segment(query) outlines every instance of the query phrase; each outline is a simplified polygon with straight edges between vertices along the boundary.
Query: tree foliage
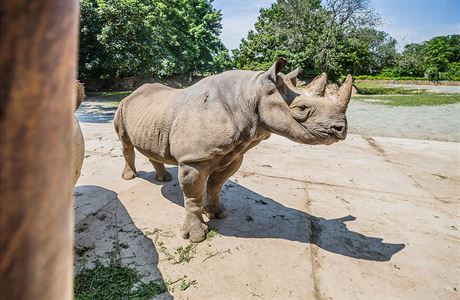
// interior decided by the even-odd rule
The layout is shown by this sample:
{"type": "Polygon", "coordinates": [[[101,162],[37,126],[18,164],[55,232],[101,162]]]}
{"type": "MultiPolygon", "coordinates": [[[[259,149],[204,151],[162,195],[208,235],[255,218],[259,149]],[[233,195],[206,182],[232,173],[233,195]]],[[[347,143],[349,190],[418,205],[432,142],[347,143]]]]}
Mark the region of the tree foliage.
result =
{"type": "Polygon", "coordinates": [[[232,50],[235,66],[242,69],[265,70],[279,55],[287,58],[291,68],[301,66],[304,76],[309,77],[325,71],[333,78],[350,73],[357,75],[376,75],[386,77],[427,77],[433,79],[449,79],[458,80],[460,76],[460,35],[437,37],[423,43],[406,45],[402,54],[396,51],[397,41],[386,33],[376,29],[380,19],[369,6],[369,0],[277,0],[270,8],[262,9],[255,26],[242,41],[238,49],[232,50]]]}
{"type": "Polygon", "coordinates": [[[369,0],[278,0],[269,8],[263,8],[253,30],[242,40],[238,49],[233,50],[232,59],[220,38],[222,13],[212,6],[212,0],[81,0],[80,69],[80,78],[85,79],[136,77],[154,77],[178,75],[190,78],[194,75],[205,75],[233,68],[257,70],[267,70],[276,58],[283,57],[288,59],[289,68],[301,67],[304,77],[310,77],[324,71],[333,79],[346,74],[392,77],[427,77],[435,80],[442,79],[460,80],[460,35],[437,37],[423,43],[406,45],[402,54],[396,51],[396,40],[384,32],[376,29],[381,20],[369,6],[369,0]]]}
{"type": "Polygon", "coordinates": [[[212,6],[212,0],[81,0],[80,64],[80,77],[85,78],[118,78],[132,76],[149,76],[182,75],[188,76],[222,71],[228,67],[229,56],[227,50],[221,42],[219,36],[221,29],[221,13],[212,6]]]}
{"type": "Polygon", "coordinates": [[[239,48],[233,51],[236,66],[240,68],[257,69],[262,69],[277,56],[284,55],[293,66],[300,66],[304,71],[304,75],[310,75],[324,71],[335,77],[347,72],[366,74],[380,71],[384,63],[393,63],[396,52],[395,47],[396,41],[384,33],[372,28],[379,23],[379,18],[368,6],[368,0],[329,0],[321,2],[320,0],[279,0],[267,9],[262,9],[254,31],[250,31],[247,38],[243,39],[239,48]]]}
{"type": "Polygon", "coordinates": [[[405,76],[428,77],[435,80],[443,79],[454,80],[460,80],[460,35],[450,35],[446,36],[440,36],[419,44],[407,44],[393,72],[399,76],[405,76]]]}

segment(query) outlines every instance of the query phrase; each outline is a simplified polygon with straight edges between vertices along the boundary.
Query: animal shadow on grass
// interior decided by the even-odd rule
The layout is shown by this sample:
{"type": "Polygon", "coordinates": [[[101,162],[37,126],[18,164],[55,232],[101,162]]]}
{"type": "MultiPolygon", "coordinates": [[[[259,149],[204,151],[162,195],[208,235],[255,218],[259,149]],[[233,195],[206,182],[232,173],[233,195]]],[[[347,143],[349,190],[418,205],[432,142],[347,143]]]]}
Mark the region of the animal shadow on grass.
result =
{"type": "MultiPolygon", "coordinates": [[[[127,277],[136,276],[145,283],[154,282],[154,288],[161,286],[165,290],[164,280],[157,266],[159,258],[158,253],[151,239],[146,236],[141,230],[137,228],[126,209],[115,192],[98,186],[90,185],[76,186],[75,193],[75,243],[74,247],[76,275],[94,267],[101,263],[115,270],[125,267],[135,271],[125,271],[127,277]]],[[[114,290],[117,284],[113,282],[104,282],[102,287],[93,287],[97,292],[102,293],[106,286],[115,285],[114,290]]],[[[163,299],[174,299],[167,291],[158,291],[153,294],[161,293],[163,299]]],[[[98,282],[97,275],[87,275],[93,277],[84,279],[81,281],[98,282]]],[[[123,281],[119,271],[117,276],[107,276],[123,281]]],[[[75,282],[76,295],[79,289],[78,281],[75,282]]],[[[119,292],[129,293],[133,291],[128,290],[119,292]]],[[[147,290],[152,289],[152,285],[148,285],[147,290]]],[[[120,281],[119,285],[126,285],[120,281]]]]}
{"type": "MultiPolygon", "coordinates": [[[[222,202],[227,209],[227,218],[220,220],[211,220],[207,223],[211,228],[215,228],[219,233],[225,236],[233,236],[245,238],[277,238],[314,244],[323,249],[330,252],[353,258],[374,261],[389,261],[393,255],[404,248],[405,244],[384,243],[382,238],[366,236],[357,232],[351,231],[346,227],[346,222],[357,220],[354,216],[350,215],[335,219],[327,219],[315,216],[299,210],[287,207],[275,200],[256,193],[245,187],[233,181],[227,181],[223,187],[222,202]]],[[[161,191],[164,197],[177,205],[184,206],[183,195],[177,180],[177,168],[173,167],[168,170],[173,176],[172,182],[160,183],[154,179],[154,172],[139,172],[138,176],[155,184],[163,184],[161,191]]]]}

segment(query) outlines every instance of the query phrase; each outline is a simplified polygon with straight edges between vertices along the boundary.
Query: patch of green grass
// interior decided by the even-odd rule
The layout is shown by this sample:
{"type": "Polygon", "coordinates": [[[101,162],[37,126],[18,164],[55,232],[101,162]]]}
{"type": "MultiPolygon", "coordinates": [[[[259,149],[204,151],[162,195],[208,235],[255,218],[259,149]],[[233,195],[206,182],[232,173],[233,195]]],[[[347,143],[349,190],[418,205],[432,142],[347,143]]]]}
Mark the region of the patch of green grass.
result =
{"type": "Polygon", "coordinates": [[[95,101],[112,102],[115,104],[119,102],[126,97],[132,93],[132,91],[115,91],[111,92],[88,92],[87,95],[87,99],[85,100],[95,101]]]}
{"type": "Polygon", "coordinates": [[[177,285],[175,284],[179,282],[180,282],[179,287],[181,291],[188,289],[190,286],[194,286],[197,285],[198,282],[195,280],[189,280],[187,279],[187,275],[183,275],[185,276],[181,277],[176,280],[172,281],[170,280],[165,282],[167,288],[170,292],[174,292],[177,285]]]}
{"type": "Polygon", "coordinates": [[[188,289],[189,287],[197,284],[197,281],[195,280],[187,280],[183,279],[180,286],[180,290],[182,291],[188,289]]]}
{"type": "Polygon", "coordinates": [[[126,243],[121,243],[120,246],[121,248],[125,249],[129,248],[129,245],[126,243]]]}
{"type": "Polygon", "coordinates": [[[145,229],[141,231],[147,236],[154,236],[154,241],[157,242],[160,236],[162,237],[171,238],[176,236],[176,234],[170,230],[162,230],[158,228],[156,228],[152,231],[148,230],[145,229]]]}
{"type": "Polygon", "coordinates": [[[206,240],[209,241],[210,241],[219,234],[215,229],[211,229],[207,232],[206,236],[206,240]]]}
{"type": "Polygon", "coordinates": [[[151,236],[156,235],[156,239],[158,239],[158,232],[161,230],[157,228],[156,227],[153,231],[147,230],[143,230],[143,233],[147,236],[151,236]]]}
{"type": "Polygon", "coordinates": [[[101,262],[96,262],[96,266],[92,269],[82,269],[75,277],[75,284],[74,295],[76,300],[98,300],[113,299],[146,300],[151,298],[166,291],[166,285],[162,282],[153,282],[145,283],[141,281],[141,274],[132,269],[115,264],[104,266],[101,262]]]}
{"type": "Polygon", "coordinates": [[[156,242],[156,245],[159,252],[163,253],[168,261],[176,261],[175,256],[170,253],[168,249],[164,244],[163,242],[156,242]]]}
{"type": "Polygon", "coordinates": [[[220,255],[226,253],[231,253],[230,250],[231,249],[228,249],[224,251],[212,252],[208,252],[207,251],[206,256],[203,260],[203,262],[204,262],[209,259],[218,255],[220,255]]]}
{"type": "Polygon", "coordinates": [[[359,83],[359,82],[355,84],[355,86],[358,94],[365,95],[394,95],[419,94],[430,93],[423,89],[411,89],[399,87],[390,87],[378,84],[366,83],[359,83]]]}
{"type": "Polygon", "coordinates": [[[163,242],[157,241],[156,242],[157,250],[165,255],[167,260],[172,262],[174,264],[180,264],[184,262],[190,262],[193,257],[193,253],[195,255],[198,244],[192,243],[184,247],[181,247],[183,246],[177,248],[174,254],[171,254],[168,249],[164,244],[163,242]]]}
{"type": "Polygon", "coordinates": [[[181,247],[177,248],[176,253],[177,255],[178,253],[178,258],[176,259],[175,264],[179,264],[183,262],[191,262],[189,261],[193,258],[193,254],[197,253],[196,252],[196,248],[198,244],[192,243],[191,243],[185,247],[181,247]]]}
{"type": "Polygon", "coordinates": [[[84,232],[88,229],[86,222],[85,224],[84,224],[81,226],[75,229],[75,232],[78,234],[84,232]]]}
{"type": "Polygon", "coordinates": [[[74,251],[77,257],[81,257],[85,255],[88,252],[94,249],[96,247],[93,245],[91,245],[89,246],[76,247],[75,246],[74,251]]]}
{"type": "MultiPolygon", "coordinates": [[[[354,79],[365,80],[390,80],[397,81],[402,80],[406,81],[409,80],[426,81],[430,81],[430,79],[429,78],[421,77],[399,76],[395,76],[375,75],[356,75],[358,76],[353,76],[354,79]]],[[[345,76],[341,76],[341,79],[343,80],[347,77],[345,76]]]]}
{"type": "Polygon", "coordinates": [[[430,106],[460,103],[460,94],[421,94],[419,95],[377,95],[369,97],[354,97],[355,100],[368,101],[366,102],[377,101],[374,103],[395,106],[430,106]]]}

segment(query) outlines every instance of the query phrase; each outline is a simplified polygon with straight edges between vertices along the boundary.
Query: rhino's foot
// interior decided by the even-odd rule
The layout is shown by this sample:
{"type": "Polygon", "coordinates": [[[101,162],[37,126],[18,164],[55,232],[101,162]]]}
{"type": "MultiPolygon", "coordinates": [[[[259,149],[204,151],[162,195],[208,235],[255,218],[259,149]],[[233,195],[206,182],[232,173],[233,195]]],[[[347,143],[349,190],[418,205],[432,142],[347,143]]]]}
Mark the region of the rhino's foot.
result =
{"type": "Polygon", "coordinates": [[[222,219],[227,217],[225,216],[227,216],[225,207],[221,204],[217,206],[213,205],[206,205],[204,209],[204,212],[209,219],[222,219]]]}
{"type": "Polygon", "coordinates": [[[130,180],[136,177],[137,176],[136,172],[135,172],[131,170],[124,170],[122,174],[122,178],[126,180],[130,180]]]}
{"type": "Polygon", "coordinates": [[[185,221],[181,229],[181,234],[182,238],[187,239],[188,239],[192,242],[197,243],[204,241],[206,237],[207,229],[207,225],[202,222],[196,215],[189,216],[187,216],[185,221]]]}
{"type": "Polygon", "coordinates": [[[161,182],[165,182],[170,181],[172,180],[172,176],[169,172],[165,171],[164,173],[159,173],[157,172],[155,176],[155,179],[161,182]]]}

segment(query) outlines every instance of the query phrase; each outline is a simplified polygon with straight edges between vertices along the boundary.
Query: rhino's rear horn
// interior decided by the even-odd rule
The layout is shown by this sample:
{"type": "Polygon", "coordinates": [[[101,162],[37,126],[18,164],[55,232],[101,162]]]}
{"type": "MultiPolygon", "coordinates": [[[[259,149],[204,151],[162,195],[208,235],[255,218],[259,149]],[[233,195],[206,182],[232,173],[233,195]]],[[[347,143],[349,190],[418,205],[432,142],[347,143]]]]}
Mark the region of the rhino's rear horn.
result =
{"type": "Polygon", "coordinates": [[[326,73],[322,73],[322,74],[314,78],[312,82],[305,88],[308,93],[312,93],[318,96],[324,96],[326,86],[327,82],[327,75],[326,73]]]}
{"type": "Polygon", "coordinates": [[[351,98],[352,90],[352,84],[353,80],[351,75],[349,74],[348,74],[345,81],[338,91],[339,96],[338,99],[338,105],[339,105],[344,108],[342,109],[345,111],[351,98]]]}

